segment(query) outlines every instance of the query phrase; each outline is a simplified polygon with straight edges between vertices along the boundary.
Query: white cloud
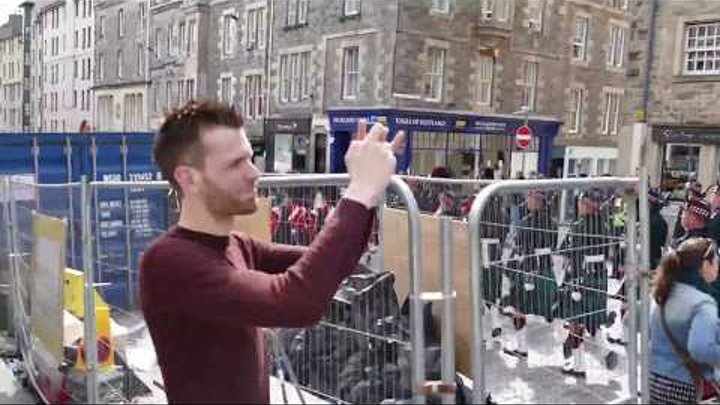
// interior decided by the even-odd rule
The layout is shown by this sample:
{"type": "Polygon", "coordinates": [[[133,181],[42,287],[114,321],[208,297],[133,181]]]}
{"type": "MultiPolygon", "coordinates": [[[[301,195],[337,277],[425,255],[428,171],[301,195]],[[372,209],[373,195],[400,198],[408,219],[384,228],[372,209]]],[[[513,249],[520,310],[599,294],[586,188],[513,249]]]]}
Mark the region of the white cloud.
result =
{"type": "Polygon", "coordinates": [[[16,0],[0,0],[0,26],[6,23],[9,15],[20,11],[19,7],[20,1],[16,0]]]}

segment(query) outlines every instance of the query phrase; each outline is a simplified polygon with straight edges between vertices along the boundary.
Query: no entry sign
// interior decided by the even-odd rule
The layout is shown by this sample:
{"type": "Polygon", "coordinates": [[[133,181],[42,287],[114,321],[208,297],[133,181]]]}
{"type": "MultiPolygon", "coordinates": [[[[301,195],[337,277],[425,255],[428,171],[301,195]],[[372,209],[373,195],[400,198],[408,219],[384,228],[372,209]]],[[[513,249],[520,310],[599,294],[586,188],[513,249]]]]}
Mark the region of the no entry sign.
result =
{"type": "Polygon", "coordinates": [[[529,126],[523,125],[517,129],[515,134],[516,136],[515,141],[518,149],[525,150],[529,148],[532,139],[533,133],[529,126]]]}

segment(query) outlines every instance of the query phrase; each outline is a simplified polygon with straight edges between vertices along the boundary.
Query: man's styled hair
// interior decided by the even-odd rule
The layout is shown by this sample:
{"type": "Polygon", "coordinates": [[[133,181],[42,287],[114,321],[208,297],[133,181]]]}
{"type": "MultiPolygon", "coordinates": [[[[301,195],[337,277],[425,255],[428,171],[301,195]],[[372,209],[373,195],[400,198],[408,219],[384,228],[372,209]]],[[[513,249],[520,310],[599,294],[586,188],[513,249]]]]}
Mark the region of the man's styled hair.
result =
{"type": "Polygon", "coordinates": [[[204,101],[200,102],[190,101],[184,106],[174,109],[167,115],[156,137],[153,153],[155,162],[159,168],[164,179],[168,181],[176,191],[180,191],[173,174],[176,167],[181,164],[187,164],[202,168],[203,160],[203,153],[201,139],[202,130],[215,126],[222,126],[240,129],[243,125],[243,119],[233,108],[226,104],[215,101],[204,101]]]}

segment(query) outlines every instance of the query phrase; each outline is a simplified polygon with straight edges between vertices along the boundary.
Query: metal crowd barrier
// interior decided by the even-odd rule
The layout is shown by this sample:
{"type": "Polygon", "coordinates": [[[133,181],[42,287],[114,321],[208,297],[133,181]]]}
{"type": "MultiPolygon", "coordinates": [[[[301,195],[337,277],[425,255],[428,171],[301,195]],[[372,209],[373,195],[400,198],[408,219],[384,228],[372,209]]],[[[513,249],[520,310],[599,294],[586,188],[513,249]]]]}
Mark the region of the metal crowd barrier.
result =
{"type": "Polygon", "coordinates": [[[637,401],[639,369],[642,373],[640,390],[645,404],[648,392],[648,349],[647,312],[649,305],[649,280],[641,269],[648,268],[647,243],[642,243],[642,252],[638,248],[638,238],[648,241],[647,184],[636,178],[595,178],[590,179],[535,180],[531,181],[515,180],[494,182],[481,189],[473,203],[469,218],[472,333],[473,403],[484,403],[489,395],[497,402],[532,402],[548,403],[588,401],[592,403],[637,401]],[[577,210],[571,215],[564,211],[563,203],[570,200],[577,210]],[[642,327],[638,329],[638,314],[642,327]]]}
{"type": "MultiPolygon", "coordinates": [[[[10,262],[14,326],[19,347],[31,382],[41,394],[51,388],[60,398],[42,398],[46,403],[64,400],[93,403],[131,401],[135,399],[161,401],[146,389],[149,384],[160,388],[159,373],[147,369],[142,356],[154,356],[153,350],[122,353],[116,363],[107,367],[107,352],[115,350],[114,345],[99,339],[96,316],[98,292],[109,306],[112,327],[122,331],[122,345],[149,344],[150,340],[135,299],[138,261],[144,246],[132,243],[136,232],[146,237],[148,230],[139,228],[126,206],[106,205],[125,214],[115,219],[114,213],[98,212],[98,197],[105,193],[121,195],[118,201],[128,202],[127,194],[161,192],[168,190],[167,182],[88,182],[84,176],[78,184],[43,185],[6,180],[4,185],[3,220],[6,224],[6,245],[10,262]],[[73,222],[72,242],[79,248],[68,248],[68,264],[81,265],[83,294],[82,341],[75,352],[65,350],[58,373],[50,377],[38,373],[39,368],[52,373],[36,354],[38,341],[29,316],[33,285],[31,276],[33,247],[32,220],[39,213],[73,222]],[[46,209],[33,198],[22,201],[14,197],[21,188],[30,190],[30,194],[70,192],[79,208],[79,213],[46,209]],[[103,237],[127,240],[125,251],[119,252],[99,243],[103,237]]],[[[363,402],[392,399],[424,403],[428,385],[426,381],[423,312],[423,270],[420,246],[419,209],[407,184],[396,176],[388,189],[401,200],[407,212],[408,226],[409,287],[407,325],[387,322],[379,327],[371,317],[362,322],[342,323],[353,311],[362,313],[377,305],[390,307],[392,303],[382,299],[360,301],[355,307],[346,305],[350,299],[339,291],[320,325],[304,330],[276,330],[268,336],[275,354],[272,369],[276,375],[287,376],[300,392],[315,394],[324,399],[346,402],[363,402]],[[296,349],[306,344],[325,346],[326,353],[345,345],[347,357],[362,357],[346,367],[346,375],[375,366],[387,376],[393,374],[383,356],[390,355],[409,363],[396,379],[382,379],[376,387],[355,390],[354,396],[340,385],[338,363],[324,369],[311,364],[319,356],[296,349]],[[320,369],[309,373],[310,366],[320,369]]],[[[262,177],[259,182],[259,195],[265,198],[271,212],[270,237],[277,242],[305,245],[310,244],[349,180],[348,175],[297,175],[262,177]]],[[[388,292],[387,275],[378,276],[377,267],[382,261],[372,256],[382,252],[382,229],[380,220],[370,244],[369,261],[361,263],[375,271],[356,280],[346,280],[344,287],[361,295],[368,280],[374,280],[380,286],[374,293],[388,292]]],[[[444,355],[445,377],[449,375],[452,356],[444,355]]],[[[150,229],[153,236],[166,229],[150,229]]]]}

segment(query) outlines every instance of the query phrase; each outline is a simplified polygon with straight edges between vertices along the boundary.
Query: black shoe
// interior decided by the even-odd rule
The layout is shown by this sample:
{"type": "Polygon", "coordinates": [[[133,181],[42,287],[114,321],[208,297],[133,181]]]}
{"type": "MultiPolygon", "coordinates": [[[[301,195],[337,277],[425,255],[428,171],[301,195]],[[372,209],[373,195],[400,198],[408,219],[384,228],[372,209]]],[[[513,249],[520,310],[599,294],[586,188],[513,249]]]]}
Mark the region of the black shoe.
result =
{"type": "Polygon", "coordinates": [[[573,369],[566,369],[562,368],[562,374],[565,375],[577,378],[586,378],[586,372],[582,371],[576,371],[573,369]]]}
{"type": "Polygon", "coordinates": [[[528,355],[528,353],[524,352],[520,352],[516,350],[512,350],[512,351],[507,349],[503,349],[503,352],[508,355],[514,357],[519,358],[523,358],[527,359],[528,355]]]}
{"type": "Polygon", "coordinates": [[[607,340],[609,343],[618,345],[623,346],[627,346],[627,343],[622,341],[621,339],[615,339],[608,337],[607,340]]]}
{"type": "Polygon", "coordinates": [[[616,368],[618,363],[618,355],[616,352],[612,351],[605,356],[605,363],[606,367],[608,370],[612,370],[616,368]]]}
{"type": "Polygon", "coordinates": [[[511,350],[505,349],[502,351],[506,354],[517,358],[526,359],[528,358],[528,353],[526,352],[521,352],[517,350],[511,350]]]}
{"type": "Polygon", "coordinates": [[[502,329],[500,328],[494,328],[491,333],[491,336],[494,338],[498,338],[502,333],[502,329]]]}

